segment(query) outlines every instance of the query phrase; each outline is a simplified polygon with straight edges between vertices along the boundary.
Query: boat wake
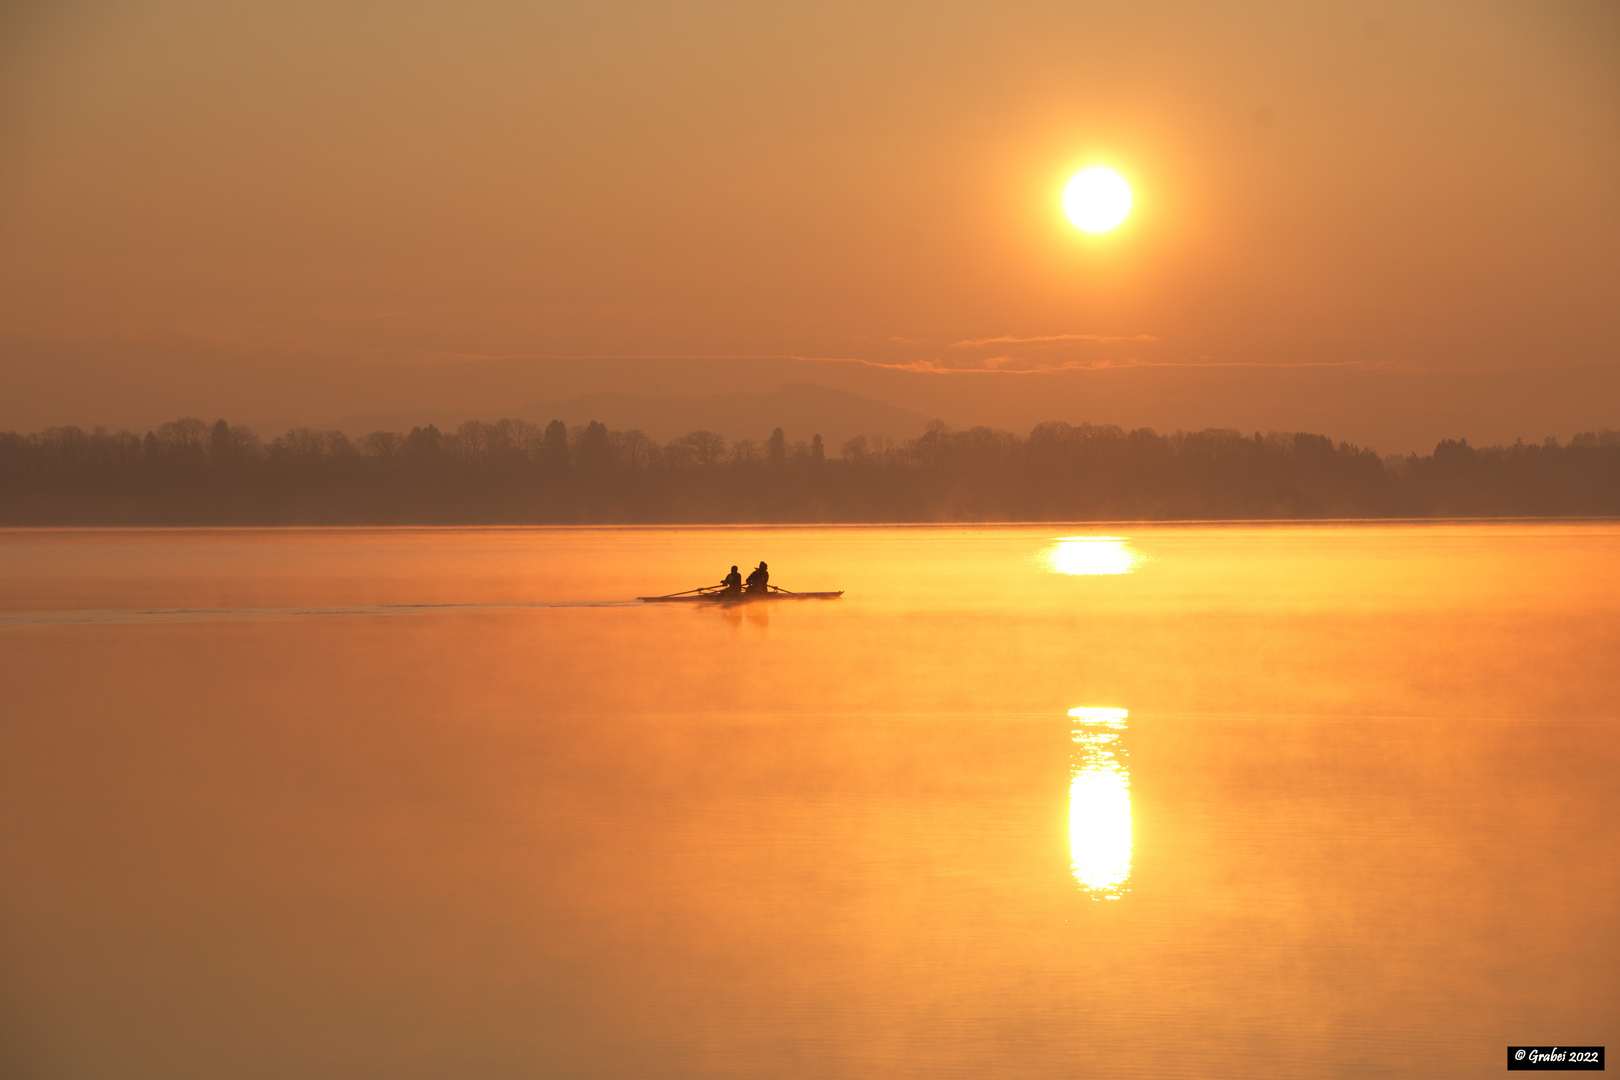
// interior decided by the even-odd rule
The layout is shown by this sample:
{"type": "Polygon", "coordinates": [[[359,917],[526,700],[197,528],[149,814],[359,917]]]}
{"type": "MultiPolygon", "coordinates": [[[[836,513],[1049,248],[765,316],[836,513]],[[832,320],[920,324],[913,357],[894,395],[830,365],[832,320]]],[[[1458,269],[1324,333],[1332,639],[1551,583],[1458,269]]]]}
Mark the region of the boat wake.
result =
{"type": "Polygon", "coordinates": [[[229,621],[317,616],[364,616],[495,612],[543,609],[640,607],[637,600],[606,601],[389,604],[263,608],[208,608],[130,609],[0,612],[0,626],[21,626],[229,621]]]}

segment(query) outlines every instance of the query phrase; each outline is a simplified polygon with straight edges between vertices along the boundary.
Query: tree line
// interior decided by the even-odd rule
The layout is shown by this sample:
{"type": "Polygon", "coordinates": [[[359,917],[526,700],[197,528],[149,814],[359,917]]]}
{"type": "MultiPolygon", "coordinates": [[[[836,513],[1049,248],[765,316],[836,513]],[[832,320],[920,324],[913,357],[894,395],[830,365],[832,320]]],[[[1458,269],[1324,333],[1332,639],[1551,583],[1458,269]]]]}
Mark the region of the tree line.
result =
{"type": "Polygon", "coordinates": [[[267,443],[243,426],[184,417],[141,435],[61,426],[32,434],[0,433],[0,525],[172,525],[889,522],[1570,516],[1620,515],[1620,431],[1588,432],[1569,440],[1475,448],[1463,440],[1443,440],[1430,455],[1381,458],[1373,451],[1311,433],[1244,434],[1224,428],[1169,434],[1092,424],[1042,423],[1025,437],[984,427],[956,430],[936,420],[915,440],[857,436],[829,455],[820,436],[790,442],[779,428],[763,443],[699,430],[662,444],[640,431],[610,431],[606,426],[470,421],[449,432],[430,426],[351,439],[341,432],[297,428],[267,443]]]}

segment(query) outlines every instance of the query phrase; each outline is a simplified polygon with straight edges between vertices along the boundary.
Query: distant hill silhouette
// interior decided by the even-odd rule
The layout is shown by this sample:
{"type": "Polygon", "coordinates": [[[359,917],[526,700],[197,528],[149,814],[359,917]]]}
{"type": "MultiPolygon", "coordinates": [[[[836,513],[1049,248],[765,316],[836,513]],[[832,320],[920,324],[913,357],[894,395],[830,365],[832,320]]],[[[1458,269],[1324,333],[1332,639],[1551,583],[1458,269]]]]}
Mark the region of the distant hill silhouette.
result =
{"type": "MultiPolygon", "coordinates": [[[[622,393],[594,393],[560,401],[536,401],[498,414],[542,425],[557,419],[574,428],[596,420],[615,430],[639,430],[662,442],[696,430],[721,432],[729,438],[762,441],[779,425],[790,440],[805,439],[819,433],[828,444],[837,446],[857,435],[886,436],[897,441],[921,436],[930,418],[911,411],[845,391],[804,383],[790,383],[771,393],[739,393],[698,396],[656,396],[622,393]]],[[[448,432],[469,419],[486,419],[497,411],[488,409],[478,413],[425,409],[405,412],[348,416],[328,426],[356,439],[377,430],[403,431],[432,424],[448,432]]],[[[267,437],[279,434],[291,425],[250,425],[267,437]]]]}

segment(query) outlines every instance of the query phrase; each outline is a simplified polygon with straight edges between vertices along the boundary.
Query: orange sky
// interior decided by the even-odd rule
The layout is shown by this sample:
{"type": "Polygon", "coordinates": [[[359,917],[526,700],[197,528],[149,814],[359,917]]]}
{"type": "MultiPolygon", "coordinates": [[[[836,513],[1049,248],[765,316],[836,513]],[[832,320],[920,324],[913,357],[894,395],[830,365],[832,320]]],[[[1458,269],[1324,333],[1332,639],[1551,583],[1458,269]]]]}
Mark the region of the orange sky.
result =
{"type": "Polygon", "coordinates": [[[786,379],[839,386],[957,422],[1026,427],[1038,419],[1319,431],[1400,452],[1459,435],[1483,442],[1620,426],[1620,15],[1606,2],[822,4],[144,2],[8,4],[0,15],[0,428],[152,423],[177,413],[307,422],[450,400],[473,409],[597,390],[674,393],[770,388],[786,379]],[[1116,166],[1136,187],[1137,211],[1118,233],[1086,238],[1063,221],[1057,198],[1069,173],[1096,160],[1116,166]]]}

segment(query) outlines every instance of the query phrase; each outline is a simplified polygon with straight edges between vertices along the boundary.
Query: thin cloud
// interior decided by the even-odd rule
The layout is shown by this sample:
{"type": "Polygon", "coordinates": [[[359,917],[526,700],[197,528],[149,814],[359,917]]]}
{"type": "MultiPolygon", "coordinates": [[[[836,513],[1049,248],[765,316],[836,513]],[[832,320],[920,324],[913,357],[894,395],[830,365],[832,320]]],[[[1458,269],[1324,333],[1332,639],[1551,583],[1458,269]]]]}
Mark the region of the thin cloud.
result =
{"type": "Polygon", "coordinates": [[[1287,369],[1342,368],[1385,371],[1396,371],[1383,361],[1261,362],[1194,359],[1164,361],[1131,357],[1090,361],[1074,360],[1051,362],[1005,355],[986,358],[960,359],[932,359],[901,362],[886,362],[860,358],[833,358],[793,357],[797,359],[858,364],[882,369],[941,375],[1028,375],[1080,371],[1100,371],[1159,368],[1176,369],[1287,369]]]}
{"type": "MultiPolygon", "coordinates": [[[[816,363],[856,364],[880,369],[931,374],[994,374],[1017,375],[1145,368],[1210,369],[1353,369],[1409,378],[1422,376],[1463,377],[1483,374],[1613,369],[1613,360],[1550,360],[1532,363],[1496,363],[1474,366],[1440,366],[1380,360],[1317,361],[1233,361],[1199,354],[1171,360],[1128,357],[1053,362],[1001,353],[987,357],[957,356],[890,362],[859,356],[835,356],[776,353],[608,353],[491,352],[342,345],[320,336],[272,330],[258,323],[183,324],[121,324],[93,331],[25,328],[0,321],[0,341],[99,344],[134,341],[147,343],[192,342],[241,351],[269,349],[380,364],[455,364],[497,361],[690,360],[782,360],[816,363]]],[[[1160,341],[1151,335],[1117,336],[1073,334],[1022,338],[1008,336],[959,342],[949,348],[996,343],[1160,341]]]]}
{"type": "MultiPolygon", "coordinates": [[[[1089,362],[1073,360],[1054,363],[1003,355],[968,360],[952,359],[948,360],[932,359],[901,362],[885,362],[861,358],[853,360],[822,358],[830,362],[855,362],[865,366],[889,370],[938,375],[1025,375],[1077,370],[1092,370],[1113,367],[1140,366],[1134,360],[1089,362]]],[[[819,359],[806,357],[800,359],[819,359]]]]}
{"type": "Polygon", "coordinates": [[[1051,334],[1053,335],[1021,336],[1006,335],[981,339],[968,339],[953,343],[950,347],[955,348],[975,347],[999,344],[1044,344],[1074,342],[1102,344],[1125,342],[1142,342],[1157,343],[1160,339],[1151,335],[1051,334]]]}

